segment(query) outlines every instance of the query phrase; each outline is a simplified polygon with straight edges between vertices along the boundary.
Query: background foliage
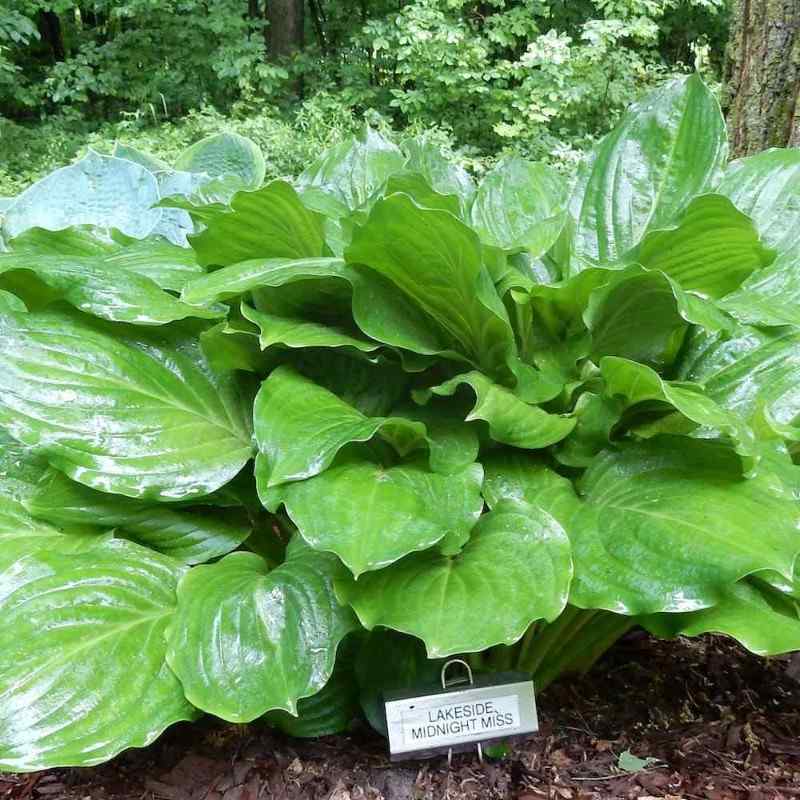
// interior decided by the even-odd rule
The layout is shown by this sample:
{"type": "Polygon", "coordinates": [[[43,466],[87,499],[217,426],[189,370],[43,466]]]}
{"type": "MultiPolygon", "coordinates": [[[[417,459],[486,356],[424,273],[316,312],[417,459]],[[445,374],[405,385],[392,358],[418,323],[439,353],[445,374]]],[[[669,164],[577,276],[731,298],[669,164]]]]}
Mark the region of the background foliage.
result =
{"type": "Polygon", "coordinates": [[[356,127],[366,115],[373,125],[406,129],[432,128],[478,171],[509,149],[568,169],[587,146],[610,128],[630,101],[666,77],[698,65],[712,83],[718,77],[728,26],[728,0],[308,0],[270,0],[273,12],[293,3],[304,13],[304,27],[279,57],[269,51],[269,7],[264,0],[93,0],[0,0],[0,194],[14,194],[31,180],[72,159],[87,144],[106,151],[116,138],[170,159],[193,140],[224,127],[253,138],[269,156],[268,175],[296,174],[328,145],[356,127]]]}

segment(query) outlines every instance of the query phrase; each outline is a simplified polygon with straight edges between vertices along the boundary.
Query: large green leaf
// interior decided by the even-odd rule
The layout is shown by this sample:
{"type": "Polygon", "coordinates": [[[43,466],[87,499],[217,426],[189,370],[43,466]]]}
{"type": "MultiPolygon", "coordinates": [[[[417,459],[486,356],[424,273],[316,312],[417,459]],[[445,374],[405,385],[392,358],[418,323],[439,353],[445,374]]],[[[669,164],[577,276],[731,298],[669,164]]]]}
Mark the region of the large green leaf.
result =
{"type": "Polygon", "coordinates": [[[444,331],[451,347],[482,367],[490,375],[506,374],[508,360],[515,350],[513,334],[506,312],[481,261],[480,243],[475,233],[447,211],[420,208],[406,195],[396,194],[376,202],[366,224],[355,232],[352,243],[344,255],[348,262],[367,265],[387,278],[444,331]]]}
{"type": "Polygon", "coordinates": [[[697,291],[712,297],[720,297],[734,290],[753,272],[768,265],[774,259],[774,253],[762,245],[752,221],[738,210],[726,197],[716,194],[706,194],[694,199],[671,227],[664,230],[654,230],[648,233],[634,254],[636,260],[649,269],[662,271],[671,277],[685,290],[697,291]]]}
{"type": "Polygon", "coordinates": [[[723,592],[717,605],[709,608],[688,613],[650,616],[638,620],[649,630],[659,636],[694,636],[709,632],[725,634],[736,639],[754,653],[765,656],[800,650],[800,603],[783,595],[760,581],[745,580],[734,584],[723,592]]]}
{"type": "Polygon", "coordinates": [[[734,327],[733,322],[710,301],[692,293],[684,292],[665,273],[649,272],[636,265],[620,271],[611,271],[609,281],[593,290],[582,317],[591,334],[591,354],[594,361],[604,356],[619,356],[660,368],[673,362],[682,344],[690,322],[711,331],[725,331],[734,327]]]}
{"type": "Polygon", "coordinates": [[[232,132],[224,132],[207,137],[193,144],[181,153],[175,163],[176,170],[206,173],[213,177],[238,176],[248,188],[256,188],[260,186],[264,178],[266,166],[263,154],[257,144],[248,138],[232,132]]]}
{"type": "Polygon", "coordinates": [[[573,244],[574,262],[571,268],[576,271],[582,268],[581,262],[613,263],[622,259],[650,231],[668,226],[694,197],[712,189],[728,156],[725,123],[717,101],[698,75],[672,80],[632,106],[618,126],[601,141],[581,167],[570,205],[575,224],[573,244]]]}
{"type": "MultiPolygon", "coordinates": [[[[324,387],[320,386],[287,366],[275,369],[263,383],[255,399],[254,412],[255,436],[259,451],[256,463],[256,473],[260,486],[266,488],[311,477],[324,471],[343,447],[349,443],[368,441],[384,427],[402,425],[404,421],[380,416],[368,417],[324,387]]],[[[425,434],[424,426],[417,424],[409,434],[423,440],[425,434]]]]}
{"type": "Polygon", "coordinates": [[[251,527],[246,520],[229,511],[224,514],[206,510],[173,509],[163,504],[154,504],[94,490],[70,480],[58,471],[50,469],[39,482],[34,494],[26,503],[26,507],[35,517],[57,525],[71,525],[76,524],[104,529],[117,528],[116,533],[172,557],[185,564],[198,564],[221,556],[237,548],[251,534],[251,527]]]}
{"type": "Polygon", "coordinates": [[[571,481],[555,473],[540,456],[516,450],[505,449],[491,452],[482,458],[485,474],[483,494],[490,508],[494,509],[505,500],[534,505],[540,505],[545,508],[557,519],[562,521],[568,520],[575,507],[576,495],[571,481]]]}
{"type": "Polygon", "coordinates": [[[773,264],[752,274],[738,290],[721,299],[720,306],[742,323],[773,326],[792,325],[800,328],[800,250],[791,250],[778,257],[773,264]]]}
{"type": "Polygon", "coordinates": [[[800,243],[800,149],[772,149],[731,163],[728,167],[717,190],[729,197],[738,208],[753,219],[764,241],[770,246],[781,252],[796,248],[800,243]]]}
{"type": "Polygon", "coordinates": [[[211,213],[203,214],[201,220],[208,226],[200,233],[188,238],[201,266],[225,266],[251,259],[269,259],[276,258],[297,259],[322,256],[323,245],[322,218],[305,207],[291,185],[282,180],[275,180],[254,191],[241,191],[234,196],[229,209],[221,206],[211,213]]]}
{"type": "Polygon", "coordinates": [[[205,361],[192,328],[146,332],[117,325],[112,328],[64,313],[6,313],[0,315],[0,335],[5,343],[0,358],[0,423],[17,439],[34,448],[72,478],[93,488],[134,497],[173,500],[210,493],[232,479],[251,456],[250,428],[246,397],[233,375],[213,372],[205,361]]]}
{"type": "Polygon", "coordinates": [[[660,437],[643,444],[628,444],[599,456],[579,483],[583,501],[570,507],[560,493],[552,513],[560,519],[571,537],[576,572],[569,601],[583,608],[602,608],[628,614],[689,611],[716,604],[727,587],[740,578],[762,569],[773,569],[791,579],[794,560],[800,549],[800,508],[777,482],[768,475],[744,479],[737,454],[718,443],[679,437],[660,437]]]}
{"type": "Polygon", "coordinates": [[[275,345],[297,349],[302,348],[350,348],[363,353],[370,353],[379,349],[381,345],[364,337],[359,331],[348,329],[342,325],[325,324],[305,319],[299,316],[271,313],[255,309],[243,304],[241,309],[243,317],[257,326],[260,346],[263,351],[275,345]]]}
{"type": "Polygon", "coordinates": [[[0,575],[0,768],[15,771],[29,771],[61,766],[87,766],[103,762],[125,749],[150,744],[170,723],[195,717],[176,677],[165,665],[165,634],[176,607],[175,588],[183,568],[174,561],[130,542],[113,541],[88,553],[67,555],[41,551],[22,558],[0,575]]]}
{"type": "Polygon", "coordinates": [[[335,667],[330,678],[322,689],[312,696],[300,699],[297,704],[297,716],[281,710],[270,711],[264,718],[267,723],[276,727],[291,736],[305,738],[315,738],[347,731],[359,715],[359,688],[355,673],[355,659],[360,647],[363,636],[359,632],[346,638],[338,649],[335,667]]]}
{"type": "Polygon", "coordinates": [[[376,627],[365,637],[355,665],[360,691],[360,701],[365,716],[372,727],[384,736],[388,736],[383,701],[384,693],[390,690],[405,690],[415,688],[423,690],[440,686],[440,673],[443,664],[442,660],[427,659],[424,643],[420,640],[386,628],[376,627]]]}
{"type": "Polygon", "coordinates": [[[399,148],[366,125],[358,134],[326,151],[319,159],[301,174],[297,181],[298,188],[305,191],[312,189],[330,195],[348,209],[353,210],[359,207],[386,181],[389,176],[403,167],[405,159],[399,148]]]}
{"type": "Polygon", "coordinates": [[[170,630],[167,661],[182,682],[187,698],[196,706],[231,722],[250,722],[272,709],[282,709],[296,715],[298,700],[314,694],[323,687],[332,674],[339,643],[356,625],[351,611],[337,602],[331,582],[345,573],[334,557],[313,551],[296,537],[288,547],[286,561],[271,572],[263,559],[252,553],[232,553],[216,564],[196,567],[187,573],[178,586],[178,612],[170,630]]]}
{"type": "Polygon", "coordinates": [[[417,205],[423,207],[444,210],[458,217],[462,217],[462,204],[458,195],[438,193],[421,174],[404,170],[394,174],[388,179],[382,192],[384,196],[396,193],[402,193],[411,197],[417,205]]]}
{"type": "Polygon", "coordinates": [[[479,185],[471,207],[471,223],[485,244],[505,250],[526,250],[534,257],[546,252],[554,243],[566,221],[567,183],[560,175],[545,165],[527,161],[519,157],[512,157],[503,160],[485,176],[479,185]]]}
{"type": "Polygon", "coordinates": [[[292,364],[301,374],[333,393],[345,402],[367,416],[387,416],[404,399],[409,383],[409,377],[398,369],[396,362],[382,361],[376,363],[341,351],[307,350],[293,355],[292,364]]]}
{"type": "Polygon", "coordinates": [[[11,206],[4,212],[3,231],[12,239],[24,231],[34,227],[56,230],[86,224],[115,228],[134,238],[145,238],[161,220],[162,210],[153,207],[160,199],[157,181],[151,172],[140,165],[128,160],[101,155],[91,150],[84,158],[72,165],[56,170],[32,185],[15,198],[11,206]]]}
{"type": "Polygon", "coordinates": [[[455,345],[443,329],[405,294],[388,280],[372,270],[359,269],[338,258],[305,258],[301,259],[254,259],[231,265],[191,283],[183,295],[184,300],[191,303],[206,302],[205,298],[229,298],[256,289],[263,290],[258,294],[266,298],[265,306],[279,306],[283,314],[330,309],[341,298],[343,286],[348,307],[351,301],[347,294],[352,293],[352,315],[359,328],[369,337],[383,343],[427,355],[439,354],[464,361],[467,357],[452,350],[455,345]],[[262,294],[265,287],[287,287],[295,285],[299,288],[291,299],[284,294],[262,294]]]}
{"type": "Polygon", "coordinates": [[[80,226],[57,231],[50,231],[40,228],[30,229],[14,239],[12,251],[16,256],[60,256],[71,262],[101,263],[110,270],[124,270],[150,280],[165,290],[180,291],[188,280],[204,273],[203,269],[197,262],[192,250],[157,238],[134,240],[117,234],[112,238],[100,237],[95,230],[80,226]]]}
{"type": "Polygon", "coordinates": [[[85,313],[113,321],[142,325],[159,325],[190,317],[209,319],[225,316],[225,306],[201,307],[188,305],[164,290],[151,278],[140,274],[119,258],[113,261],[105,257],[90,256],[78,257],[12,253],[0,254],[0,273],[12,270],[25,270],[33,273],[62,299],[85,313]]]}
{"type": "Polygon", "coordinates": [[[59,533],[58,529],[46,523],[34,519],[29,512],[26,504],[36,491],[37,484],[48,468],[47,461],[11,438],[0,428],[0,537],[26,535],[53,535],[59,533]]]}
{"type": "Polygon", "coordinates": [[[48,468],[47,462],[28,448],[11,439],[0,428],[0,571],[18,559],[41,550],[63,553],[84,552],[106,542],[110,536],[97,533],[97,529],[75,524],[51,524],[30,514],[29,503],[38,490],[38,484],[48,468]]]}
{"type": "Polygon", "coordinates": [[[769,567],[791,580],[792,565],[800,546],[800,508],[780,481],[765,473],[745,480],[737,454],[718,443],[679,437],[660,437],[643,444],[626,443],[597,457],[579,484],[581,500],[569,480],[556,474],[537,458],[517,453],[502,453],[485,460],[486,477],[483,491],[491,508],[506,499],[523,500],[544,508],[564,526],[572,543],[575,572],[569,602],[584,608],[604,608],[625,614],[690,611],[715,605],[735,580],[769,567]]]}
{"type": "Polygon", "coordinates": [[[797,427],[800,420],[800,383],[797,378],[800,367],[800,332],[795,328],[774,328],[767,331],[743,326],[732,336],[713,335],[696,332],[681,362],[679,377],[702,384],[707,395],[723,407],[747,419],[764,410],[771,420],[781,426],[797,427]]]}
{"type": "Polygon", "coordinates": [[[421,174],[435,191],[443,195],[456,195],[464,207],[470,200],[475,190],[473,180],[464,168],[445,156],[440,147],[427,136],[423,134],[418,136],[404,140],[401,146],[407,157],[405,166],[407,170],[421,174]]]}
{"type": "Polygon", "coordinates": [[[554,620],[565,607],[572,571],[569,540],[563,529],[552,516],[533,506],[507,501],[481,518],[461,552],[450,557],[433,550],[411,555],[386,569],[336,584],[338,595],[353,606],[362,624],[369,629],[379,625],[417,636],[425,642],[429,658],[478,651],[497,644],[512,644],[522,636],[532,622],[539,619],[554,620]]]}
{"type": "Polygon", "coordinates": [[[667,403],[685,417],[698,425],[730,435],[736,441],[739,453],[750,456],[757,450],[753,432],[740,417],[721,407],[703,392],[702,388],[695,384],[663,381],[656,372],[643,364],[615,357],[604,357],[599,364],[601,374],[605,382],[604,391],[609,396],[620,398],[626,407],[648,402],[667,403]]]}
{"type": "Polygon", "coordinates": [[[281,502],[302,536],[314,548],[335,553],[356,576],[371,570],[378,570],[412,552],[426,549],[439,542],[444,550],[453,551],[460,547],[482,510],[483,502],[480,493],[483,472],[480,464],[473,464],[457,472],[445,475],[433,472],[419,460],[388,467],[359,452],[347,455],[325,471],[311,478],[278,487],[262,497],[269,508],[281,502]]]}
{"type": "Polygon", "coordinates": [[[279,287],[291,282],[334,277],[340,272],[343,278],[349,273],[342,259],[330,258],[309,258],[291,259],[285,258],[263,259],[258,258],[232,264],[191,281],[183,289],[182,298],[185,302],[195,304],[205,304],[238,296],[255,289],[266,287],[279,287]]]}
{"type": "Polygon", "coordinates": [[[611,444],[612,436],[620,422],[624,409],[624,403],[617,398],[591,391],[584,391],[575,402],[572,413],[576,420],[575,428],[559,445],[553,453],[554,458],[562,465],[581,468],[588,467],[594,457],[611,444]]]}
{"type": "Polygon", "coordinates": [[[480,372],[473,371],[458,376],[419,395],[422,400],[431,393],[446,396],[452,395],[463,385],[469,386],[476,398],[474,406],[466,417],[467,421],[482,420],[488,423],[490,435],[495,441],[526,449],[544,448],[564,439],[575,426],[575,417],[551,414],[537,406],[526,403],[508,389],[493,382],[480,372]]]}

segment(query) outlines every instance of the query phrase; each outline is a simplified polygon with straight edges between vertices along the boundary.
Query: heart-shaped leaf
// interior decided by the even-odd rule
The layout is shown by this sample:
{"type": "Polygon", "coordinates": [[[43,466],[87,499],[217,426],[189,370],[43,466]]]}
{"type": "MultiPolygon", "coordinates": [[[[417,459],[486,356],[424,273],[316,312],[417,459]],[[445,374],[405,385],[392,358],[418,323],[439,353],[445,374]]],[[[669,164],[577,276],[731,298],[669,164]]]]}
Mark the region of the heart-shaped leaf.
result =
{"type": "Polygon", "coordinates": [[[482,650],[493,645],[515,643],[534,620],[554,620],[565,607],[572,570],[569,539],[554,518],[537,507],[507,500],[481,518],[461,552],[450,557],[433,550],[411,555],[386,569],[337,584],[337,593],[353,607],[363,625],[369,629],[379,625],[417,636],[424,641],[430,658],[482,650]]]}
{"type": "Polygon", "coordinates": [[[296,714],[298,700],[318,692],[331,677],[339,643],[354,627],[353,612],[337,603],[331,582],[345,573],[334,557],[314,551],[297,538],[290,542],[285,563],[271,571],[261,556],[243,552],[230,554],[215,564],[192,568],[180,582],[178,611],[169,636],[168,662],[181,681],[187,697],[197,707],[233,722],[249,722],[276,708],[296,714]]]}

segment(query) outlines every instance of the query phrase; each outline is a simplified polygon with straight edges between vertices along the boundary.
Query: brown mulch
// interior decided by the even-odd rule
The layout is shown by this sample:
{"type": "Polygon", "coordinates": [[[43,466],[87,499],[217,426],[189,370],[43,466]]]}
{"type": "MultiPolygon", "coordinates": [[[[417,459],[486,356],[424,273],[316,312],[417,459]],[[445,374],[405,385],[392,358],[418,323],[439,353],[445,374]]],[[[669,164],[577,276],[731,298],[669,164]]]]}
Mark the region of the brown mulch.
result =
{"type": "Polygon", "coordinates": [[[723,637],[662,642],[634,633],[618,644],[584,680],[564,680],[539,698],[540,733],[515,747],[505,759],[480,765],[473,755],[455,756],[449,769],[446,758],[390,765],[383,740],[364,728],[350,735],[313,740],[294,740],[258,726],[229,726],[213,722],[176,726],[147,750],[129,751],[105,766],[84,770],[64,769],[23,776],[0,775],[0,800],[429,800],[587,800],[598,798],[761,800],[800,798],[800,685],[796,658],[758,659],[723,637]],[[637,773],[622,773],[616,763],[625,750],[659,761],[637,773]]]}

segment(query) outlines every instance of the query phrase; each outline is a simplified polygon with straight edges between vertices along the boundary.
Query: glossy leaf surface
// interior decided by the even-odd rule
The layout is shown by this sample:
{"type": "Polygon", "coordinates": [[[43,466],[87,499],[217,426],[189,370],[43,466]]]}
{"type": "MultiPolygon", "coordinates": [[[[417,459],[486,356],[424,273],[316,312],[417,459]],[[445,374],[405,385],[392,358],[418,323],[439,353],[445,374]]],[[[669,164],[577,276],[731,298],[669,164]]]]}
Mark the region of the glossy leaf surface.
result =
{"type": "Polygon", "coordinates": [[[200,265],[225,266],[250,259],[261,258],[279,258],[296,259],[322,256],[323,238],[321,218],[303,205],[291,185],[277,179],[256,190],[238,192],[231,201],[230,208],[221,207],[201,217],[207,228],[189,239],[200,265]]]}
{"type": "Polygon", "coordinates": [[[779,149],[773,148],[755,155],[732,162],[726,170],[717,191],[729,197],[738,209],[752,218],[767,245],[783,252],[796,248],[800,243],[800,152],[796,149],[779,149]]]}
{"type": "Polygon", "coordinates": [[[338,644],[354,626],[353,612],[337,603],[330,584],[344,572],[334,557],[315,552],[296,538],[289,546],[286,562],[272,571],[260,557],[252,553],[233,553],[214,565],[195,567],[182,579],[178,589],[178,613],[170,631],[168,662],[182,682],[187,698],[199,708],[233,722],[250,722],[273,708],[296,713],[298,700],[321,690],[332,674],[338,644]]]}
{"type": "Polygon", "coordinates": [[[564,179],[545,165],[532,163],[518,157],[504,160],[484,177],[476,193],[471,208],[471,224],[486,244],[506,250],[526,249],[532,256],[538,256],[547,251],[557,238],[566,220],[567,185],[564,179]]]}
{"type": "Polygon", "coordinates": [[[672,228],[652,231],[647,234],[636,252],[635,259],[649,269],[662,271],[671,277],[685,290],[696,291],[712,297],[720,297],[734,290],[753,272],[767,266],[774,258],[774,253],[760,242],[756,228],[750,218],[739,212],[724,195],[707,194],[696,198],[691,202],[672,228]]]}
{"type": "Polygon", "coordinates": [[[177,331],[150,336],[117,328],[112,331],[75,316],[54,313],[0,315],[0,331],[5,345],[0,360],[0,423],[17,439],[31,446],[72,478],[93,488],[129,496],[173,500],[210,493],[232,479],[251,456],[250,434],[246,398],[232,375],[212,373],[190,331],[185,335],[177,331]]]}
{"type": "Polygon", "coordinates": [[[116,535],[131,539],[186,564],[198,564],[221,556],[237,548],[251,533],[251,526],[233,513],[222,514],[200,509],[193,511],[171,508],[167,505],[150,503],[97,491],[70,480],[55,470],[49,469],[39,481],[32,496],[26,503],[26,508],[38,519],[62,526],[79,525],[91,528],[116,529],[116,535]]]}
{"type": "MultiPolygon", "coordinates": [[[[727,156],[727,140],[724,121],[718,103],[698,75],[671,81],[632,106],[618,126],[600,142],[581,167],[570,205],[575,224],[573,246],[576,257],[594,263],[613,263],[622,259],[648,232],[669,225],[694,197],[710,190],[719,178],[727,156]]],[[[574,272],[581,267],[573,264],[574,272]]]]}
{"type": "Polygon", "coordinates": [[[514,347],[513,334],[504,308],[482,264],[479,241],[470,229],[446,211],[419,208],[408,196],[397,194],[376,202],[366,224],[357,230],[345,257],[349,263],[364,264],[378,272],[390,281],[445,332],[453,347],[493,374],[504,371],[506,362],[514,347]]]}
{"type": "Polygon", "coordinates": [[[176,562],[128,542],[115,541],[84,555],[40,552],[24,557],[0,574],[0,607],[4,624],[0,628],[0,765],[7,770],[33,770],[61,766],[87,766],[99,763],[126,749],[148,745],[170,724],[195,717],[177,679],[165,665],[165,631],[176,609],[175,587],[183,569],[176,562]]]}
{"type": "Polygon", "coordinates": [[[353,456],[312,478],[280,487],[271,497],[280,499],[304,539],[314,548],[335,553],[356,577],[367,571],[380,569],[410,553],[428,548],[439,542],[448,550],[456,550],[465,541],[483,506],[480,491],[483,471],[476,463],[456,473],[444,475],[430,471],[424,462],[417,461],[388,467],[363,457],[353,456]]]}
{"type": "Polygon", "coordinates": [[[382,625],[417,636],[424,641],[430,658],[480,650],[496,644],[511,644],[520,638],[532,621],[542,618],[552,620],[562,611],[566,603],[571,567],[569,540],[561,526],[549,515],[539,509],[521,503],[505,502],[480,519],[463,550],[458,555],[448,556],[432,551],[411,555],[387,569],[336,586],[340,596],[351,603],[363,625],[369,629],[382,625]]]}

